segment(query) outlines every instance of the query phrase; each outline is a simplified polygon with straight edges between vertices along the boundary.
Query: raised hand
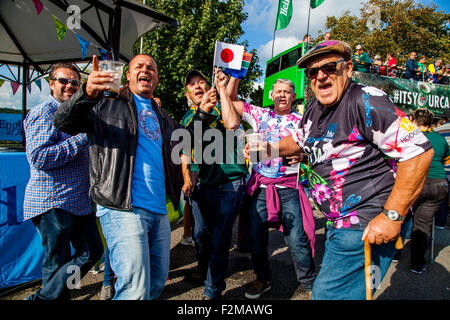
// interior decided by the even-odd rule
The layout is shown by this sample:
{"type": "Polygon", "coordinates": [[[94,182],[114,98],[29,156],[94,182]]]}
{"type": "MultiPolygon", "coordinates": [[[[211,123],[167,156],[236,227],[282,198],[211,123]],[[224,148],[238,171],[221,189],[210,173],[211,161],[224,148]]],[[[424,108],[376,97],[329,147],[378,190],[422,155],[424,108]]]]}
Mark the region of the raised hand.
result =
{"type": "Polygon", "coordinates": [[[96,99],[100,93],[105,90],[109,90],[111,88],[107,84],[113,82],[114,74],[110,72],[105,72],[99,71],[98,59],[94,54],[92,61],[92,70],[88,77],[85,89],[86,99],[91,100],[96,99]]]}
{"type": "Polygon", "coordinates": [[[219,68],[216,67],[214,72],[215,78],[215,83],[216,87],[220,90],[222,88],[226,88],[226,87],[228,83],[229,79],[225,73],[219,68]]]}
{"type": "Polygon", "coordinates": [[[217,96],[215,88],[213,87],[204,94],[201,102],[199,107],[202,110],[209,113],[214,107],[217,103],[217,96]]]}

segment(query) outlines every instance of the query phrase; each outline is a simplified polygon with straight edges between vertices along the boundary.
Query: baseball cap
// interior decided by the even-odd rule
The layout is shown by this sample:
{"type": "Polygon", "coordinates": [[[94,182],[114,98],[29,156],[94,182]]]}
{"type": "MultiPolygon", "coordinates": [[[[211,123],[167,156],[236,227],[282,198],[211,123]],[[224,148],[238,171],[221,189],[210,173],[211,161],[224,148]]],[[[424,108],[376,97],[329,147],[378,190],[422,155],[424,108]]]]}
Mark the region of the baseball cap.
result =
{"type": "Polygon", "coordinates": [[[346,43],[342,41],[332,40],[328,40],[322,42],[318,44],[312,48],[302,57],[296,63],[299,68],[306,68],[307,63],[313,58],[320,55],[328,53],[335,53],[341,55],[346,61],[351,60],[352,56],[352,50],[350,46],[346,43]]]}
{"type": "Polygon", "coordinates": [[[184,84],[185,87],[189,81],[191,77],[196,76],[198,76],[197,75],[201,77],[207,81],[209,85],[211,85],[210,80],[200,71],[196,69],[192,69],[186,74],[184,84]]]}

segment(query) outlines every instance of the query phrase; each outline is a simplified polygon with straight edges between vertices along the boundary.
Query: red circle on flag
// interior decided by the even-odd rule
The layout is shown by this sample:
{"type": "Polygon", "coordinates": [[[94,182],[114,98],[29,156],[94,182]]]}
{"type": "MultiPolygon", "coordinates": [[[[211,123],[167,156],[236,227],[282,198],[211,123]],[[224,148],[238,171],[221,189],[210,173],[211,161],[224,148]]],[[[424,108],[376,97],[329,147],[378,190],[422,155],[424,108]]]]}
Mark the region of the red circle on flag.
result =
{"type": "Polygon", "coordinates": [[[228,63],[232,61],[234,57],[234,54],[232,50],[227,48],[224,48],[220,54],[221,60],[226,63],[228,63]]]}

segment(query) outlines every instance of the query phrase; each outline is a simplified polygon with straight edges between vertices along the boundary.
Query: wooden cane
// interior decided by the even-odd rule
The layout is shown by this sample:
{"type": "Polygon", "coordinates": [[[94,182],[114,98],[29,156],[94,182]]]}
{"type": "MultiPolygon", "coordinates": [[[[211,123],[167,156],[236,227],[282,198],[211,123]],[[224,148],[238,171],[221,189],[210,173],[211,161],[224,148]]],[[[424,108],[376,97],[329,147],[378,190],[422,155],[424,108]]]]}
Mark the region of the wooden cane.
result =
{"type": "MultiPolygon", "coordinates": [[[[371,266],[372,262],[371,255],[371,245],[367,237],[365,240],[364,246],[365,266],[365,272],[366,294],[366,300],[371,300],[373,299],[372,294],[372,277],[371,279],[372,274],[372,270],[371,266]]],[[[403,242],[401,236],[399,236],[396,241],[395,244],[395,248],[399,250],[403,249],[403,242]]]]}

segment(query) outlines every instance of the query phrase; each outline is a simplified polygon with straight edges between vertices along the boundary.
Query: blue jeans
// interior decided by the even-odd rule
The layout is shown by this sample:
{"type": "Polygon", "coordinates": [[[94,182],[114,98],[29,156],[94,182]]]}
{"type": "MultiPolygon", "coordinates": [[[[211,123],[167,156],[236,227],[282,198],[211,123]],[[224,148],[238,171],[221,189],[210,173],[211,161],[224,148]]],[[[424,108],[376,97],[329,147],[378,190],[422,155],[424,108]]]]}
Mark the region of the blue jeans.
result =
{"type": "Polygon", "coordinates": [[[199,186],[198,200],[199,211],[193,206],[192,211],[194,223],[193,233],[193,237],[196,244],[198,262],[200,269],[206,271],[206,275],[204,295],[212,298],[221,296],[222,291],[226,288],[225,278],[228,262],[232,231],[233,224],[242,203],[245,185],[244,178],[240,178],[218,186],[213,187],[202,185],[199,186]]]}
{"type": "Polygon", "coordinates": [[[103,252],[103,247],[96,222],[95,214],[90,214],[82,216],[75,215],[62,209],[55,208],[33,218],[32,221],[36,228],[42,240],[42,244],[44,248],[44,258],[42,264],[42,288],[27,299],[34,300],[40,299],[44,300],[69,299],[70,297],[68,285],[75,285],[74,281],[79,280],[88,272],[101,257],[103,252]],[[74,250],[74,255],[71,254],[71,244],[74,250]]]}
{"type": "MultiPolygon", "coordinates": [[[[315,271],[314,261],[312,257],[312,251],[306,234],[303,227],[303,223],[299,197],[297,189],[286,188],[277,190],[279,196],[281,208],[281,221],[283,228],[284,237],[292,256],[296,273],[297,279],[306,290],[311,290],[313,284],[316,276],[315,271]]],[[[269,259],[267,250],[269,237],[268,222],[267,224],[268,217],[266,199],[266,188],[260,188],[254,193],[249,213],[249,230],[251,242],[251,251],[253,267],[258,280],[266,282],[271,280],[271,274],[269,266],[269,259]]]]}
{"type": "Polygon", "coordinates": [[[113,284],[114,277],[114,273],[111,267],[110,260],[110,251],[107,246],[104,253],[104,273],[103,286],[109,286],[113,284]]]}
{"type": "MultiPolygon", "coordinates": [[[[364,300],[366,297],[366,290],[364,266],[365,261],[364,256],[364,243],[361,239],[363,234],[363,230],[339,229],[327,226],[325,249],[325,253],[322,262],[322,266],[313,287],[311,299],[316,300],[364,300]]],[[[394,241],[387,244],[377,245],[371,245],[372,261],[372,265],[375,265],[374,274],[379,274],[378,284],[380,284],[387,271],[396,252],[394,241]]]]}
{"type": "Polygon", "coordinates": [[[114,300],[142,300],[155,299],[161,294],[168,276],[170,257],[170,242],[171,234],[170,223],[167,215],[152,213],[139,208],[133,208],[133,212],[110,210],[100,217],[102,228],[110,253],[110,261],[111,267],[117,277],[114,300]]]}

